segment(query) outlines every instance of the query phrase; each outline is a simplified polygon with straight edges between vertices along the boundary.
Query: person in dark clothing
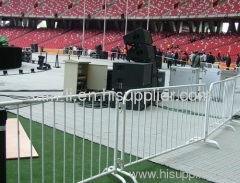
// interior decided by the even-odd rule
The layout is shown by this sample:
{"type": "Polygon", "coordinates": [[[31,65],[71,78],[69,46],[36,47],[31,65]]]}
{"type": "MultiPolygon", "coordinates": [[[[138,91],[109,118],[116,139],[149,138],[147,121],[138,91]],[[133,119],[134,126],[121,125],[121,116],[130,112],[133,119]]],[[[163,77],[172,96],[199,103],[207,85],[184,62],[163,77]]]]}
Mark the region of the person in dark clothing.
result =
{"type": "Polygon", "coordinates": [[[200,52],[196,53],[196,55],[197,56],[193,57],[193,60],[192,67],[196,68],[200,67],[200,57],[201,53],[200,52]]]}
{"type": "Polygon", "coordinates": [[[226,64],[226,66],[229,68],[231,64],[231,58],[229,53],[228,52],[225,58],[226,64]]]}
{"type": "Polygon", "coordinates": [[[174,65],[177,66],[177,63],[179,59],[179,56],[178,51],[175,51],[174,56],[174,65]]]}
{"type": "Polygon", "coordinates": [[[112,47],[111,52],[111,60],[114,60],[115,59],[117,50],[115,49],[113,48],[115,47],[112,47]]]}
{"type": "Polygon", "coordinates": [[[187,62],[188,56],[186,52],[184,52],[186,51],[182,52],[181,57],[181,66],[185,66],[187,62]]]}
{"type": "Polygon", "coordinates": [[[194,62],[197,55],[198,55],[198,51],[195,51],[193,54],[191,62],[191,66],[193,67],[194,62]]]}
{"type": "Polygon", "coordinates": [[[222,62],[223,60],[220,52],[219,52],[216,57],[216,61],[218,62],[222,62]]]}
{"type": "Polygon", "coordinates": [[[207,57],[206,62],[209,63],[213,64],[215,61],[215,60],[211,52],[210,51],[207,57]]]}
{"type": "Polygon", "coordinates": [[[79,47],[79,54],[81,57],[83,50],[83,48],[81,47],[79,47]]]}
{"type": "Polygon", "coordinates": [[[169,51],[168,51],[165,56],[167,60],[167,67],[169,70],[172,65],[173,59],[173,54],[169,51]]]}
{"type": "Polygon", "coordinates": [[[160,49],[159,47],[156,54],[156,55],[160,57],[162,57],[162,53],[163,54],[161,50],[160,49]]]}
{"type": "Polygon", "coordinates": [[[117,59],[121,58],[122,56],[121,47],[119,46],[118,45],[116,49],[117,53],[117,59]]]}

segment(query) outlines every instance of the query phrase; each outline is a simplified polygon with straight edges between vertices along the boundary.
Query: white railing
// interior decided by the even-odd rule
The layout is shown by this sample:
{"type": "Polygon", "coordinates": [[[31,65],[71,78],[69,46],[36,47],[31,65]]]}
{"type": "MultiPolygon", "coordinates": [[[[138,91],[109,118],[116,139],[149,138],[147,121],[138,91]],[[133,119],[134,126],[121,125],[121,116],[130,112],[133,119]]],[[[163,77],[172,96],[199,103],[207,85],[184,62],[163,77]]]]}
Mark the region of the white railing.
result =
{"type": "Polygon", "coordinates": [[[128,166],[157,156],[159,155],[179,148],[204,139],[204,126],[206,99],[208,91],[206,85],[193,85],[189,86],[181,86],[158,88],[151,88],[130,90],[125,94],[123,102],[123,117],[122,149],[121,162],[123,162],[121,169],[128,166]],[[127,162],[124,156],[126,152],[129,153],[130,157],[129,161],[127,162]],[[143,99],[140,103],[138,99],[142,96],[143,99]],[[130,97],[134,102],[129,101],[130,97]]]}
{"type": "Polygon", "coordinates": [[[235,92],[233,106],[233,115],[238,114],[236,113],[240,112],[240,75],[236,76],[235,79],[236,83],[235,92]]]}
{"type": "MultiPolygon", "coordinates": [[[[111,174],[118,178],[124,183],[127,182],[118,173],[129,176],[133,182],[137,182],[136,178],[132,175],[124,171],[125,167],[150,159],[157,156],[186,146],[201,141],[213,143],[219,147],[216,141],[209,140],[209,136],[219,128],[227,123],[240,109],[239,95],[240,78],[239,76],[219,82],[212,83],[209,90],[205,84],[197,85],[177,86],[153,88],[136,89],[127,91],[120,101],[116,92],[93,93],[69,96],[46,98],[37,98],[20,101],[16,101],[0,102],[0,107],[4,107],[10,112],[15,114],[18,122],[18,132],[20,122],[23,116],[27,122],[27,132],[31,142],[29,149],[31,158],[23,160],[29,164],[28,169],[22,167],[22,160],[20,160],[20,149],[21,147],[20,134],[16,140],[18,144],[17,150],[18,154],[16,171],[17,173],[16,182],[87,182],[111,174]],[[36,144],[40,144],[37,150],[40,156],[37,161],[32,155],[32,149],[36,144]],[[34,124],[40,125],[40,132],[36,131],[34,124]],[[51,141],[51,149],[46,149],[46,144],[51,141]],[[36,177],[36,170],[40,171],[40,177],[36,177]],[[115,108],[111,108],[113,101],[115,101],[115,108]],[[127,159],[125,153],[130,154],[127,159]],[[61,178],[57,177],[60,171],[61,178]],[[38,139],[35,138],[39,132],[38,139]],[[68,134],[72,134],[71,138],[68,134]]],[[[6,129],[0,123],[0,133],[6,129]]]]}
{"type": "MultiPolygon", "coordinates": [[[[19,129],[20,116],[24,117],[29,123],[29,130],[28,132],[31,143],[30,152],[30,158],[25,160],[29,162],[29,169],[21,166],[20,156],[21,158],[20,150],[21,146],[20,135],[19,133],[16,140],[18,144],[18,160],[17,171],[18,177],[15,177],[17,183],[24,182],[85,182],[115,172],[117,168],[117,162],[114,161],[117,157],[119,107],[113,110],[110,107],[110,100],[115,98],[115,92],[106,92],[102,93],[94,93],[71,96],[44,98],[38,98],[19,101],[1,102],[0,107],[3,106],[10,112],[16,114],[19,129]],[[40,155],[40,159],[37,165],[40,169],[40,177],[36,176],[36,159],[33,158],[32,149],[37,142],[42,144],[37,148],[40,155]],[[41,131],[37,132],[33,125],[34,120],[39,123],[41,131]],[[51,141],[51,149],[46,149],[46,145],[49,140],[51,141]],[[62,175],[60,180],[56,176],[57,172],[62,175]],[[39,133],[39,140],[33,137],[39,133]],[[47,156],[51,156],[50,160],[46,161],[47,156]],[[44,128],[49,125],[50,131],[44,128]],[[69,141],[69,134],[73,135],[69,141]],[[48,132],[52,135],[45,136],[48,132]],[[59,134],[59,130],[64,133],[59,134]],[[95,147],[94,143],[99,143],[95,147]],[[112,148],[114,152],[112,154],[112,148]]],[[[118,107],[118,102],[115,103],[118,107]]]]}
{"type": "Polygon", "coordinates": [[[205,131],[206,138],[220,127],[230,120],[231,120],[232,116],[234,98],[236,82],[234,77],[233,79],[228,79],[223,81],[215,82],[210,85],[209,91],[209,95],[207,103],[206,112],[206,129],[205,127],[206,133],[205,131]]]}

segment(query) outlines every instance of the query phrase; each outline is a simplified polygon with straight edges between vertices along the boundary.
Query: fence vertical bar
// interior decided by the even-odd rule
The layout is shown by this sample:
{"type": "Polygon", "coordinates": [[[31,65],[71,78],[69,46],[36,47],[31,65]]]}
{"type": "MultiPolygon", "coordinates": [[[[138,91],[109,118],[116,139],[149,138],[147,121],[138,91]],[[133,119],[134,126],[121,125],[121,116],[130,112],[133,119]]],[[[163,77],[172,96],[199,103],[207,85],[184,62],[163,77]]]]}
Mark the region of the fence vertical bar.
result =
{"type": "MultiPolygon", "coordinates": [[[[114,147],[115,145],[114,150],[114,169],[116,172],[118,163],[117,160],[118,162],[118,140],[119,124],[119,102],[120,101],[116,100],[116,104],[115,108],[116,106],[115,115],[115,126],[116,124],[115,129],[115,143],[114,147]]],[[[122,162],[121,167],[122,170],[124,164],[122,162]]],[[[121,160],[124,160],[124,156],[123,159],[121,160]]]]}
{"type": "Polygon", "coordinates": [[[204,132],[205,130],[204,139],[206,142],[208,135],[209,117],[209,113],[210,101],[212,96],[211,95],[213,84],[211,84],[208,91],[209,92],[206,98],[206,102],[205,113],[205,121],[204,132]]]}
{"type": "Polygon", "coordinates": [[[235,80],[234,85],[233,89],[234,87],[233,94],[231,100],[232,100],[231,107],[231,115],[230,113],[232,119],[233,116],[232,116],[234,109],[233,108],[234,104],[235,92],[237,86],[236,85],[236,77],[235,80]]]}
{"type": "Polygon", "coordinates": [[[45,159],[45,154],[44,156],[45,149],[44,151],[45,147],[45,141],[44,132],[45,134],[44,127],[45,124],[44,119],[45,118],[44,111],[44,103],[42,103],[42,183],[44,183],[45,176],[44,171],[45,173],[45,163],[44,165],[45,159]]]}
{"type": "MultiPolygon", "coordinates": [[[[121,155],[121,170],[124,170],[125,156],[125,152],[124,154],[125,150],[125,131],[126,115],[126,104],[124,100],[123,101],[122,105],[121,103],[122,115],[123,113],[122,117],[123,115],[122,130],[123,130],[122,133],[122,147],[121,152],[122,150],[121,155]]],[[[116,99],[116,104],[117,105],[118,105],[117,101],[118,102],[116,99]]],[[[116,145],[115,149],[117,147],[116,145]]],[[[125,95],[127,95],[126,93],[125,95]]],[[[117,106],[115,106],[117,107],[119,106],[117,106]]],[[[119,108],[115,108],[117,109],[119,108]]],[[[115,166],[116,168],[116,165],[115,166]]]]}
{"type": "Polygon", "coordinates": [[[0,176],[0,182],[2,183],[6,183],[6,127],[7,113],[5,109],[0,109],[0,163],[1,167],[0,176]]]}

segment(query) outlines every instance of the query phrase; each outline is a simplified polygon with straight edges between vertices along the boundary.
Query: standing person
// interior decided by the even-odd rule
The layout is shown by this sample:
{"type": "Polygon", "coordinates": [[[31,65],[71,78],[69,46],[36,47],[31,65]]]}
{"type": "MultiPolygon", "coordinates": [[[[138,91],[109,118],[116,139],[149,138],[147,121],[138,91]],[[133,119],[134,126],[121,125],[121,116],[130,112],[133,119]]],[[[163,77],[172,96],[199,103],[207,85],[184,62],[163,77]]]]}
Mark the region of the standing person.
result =
{"type": "Polygon", "coordinates": [[[161,48],[158,48],[157,53],[156,55],[160,57],[161,57],[162,60],[162,54],[163,54],[161,50],[159,49],[161,48]]]}
{"type": "Polygon", "coordinates": [[[77,56],[79,60],[80,58],[81,53],[79,49],[77,49],[77,56]]]}
{"type": "Polygon", "coordinates": [[[173,56],[171,52],[169,50],[165,56],[167,60],[167,67],[169,70],[172,65],[173,60],[173,56]]]}
{"type": "Polygon", "coordinates": [[[79,54],[81,57],[83,50],[83,48],[81,47],[79,47],[79,54]]]}
{"type": "Polygon", "coordinates": [[[201,53],[200,52],[196,52],[196,54],[193,58],[192,67],[196,68],[199,67],[200,67],[200,57],[201,53]]]}
{"type": "Polygon", "coordinates": [[[71,54],[76,55],[77,53],[77,47],[75,46],[73,46],[73,53],[71,54]]]}
{"type": "Polygon", "coordinates": [[[116,49],[118,56],[117,54],[117,59],[121,58],[122,54],[121,50],[121,46],[119,44],[116,49]]]}
{"type": "Polygon", "coordinates": [[[127,52],[127,48],[125,46],[123,49],[122,59],[125,60],[126,58],[127,52]]]}
{"type": "Polygon", "coordinates": [[[181,66],[184,66],[184,68],[187,62],[188,56],[186,52],[187,51],[185,51],[181,53],[181,66]]]}
{"type": "Polygon", "coordinates": [[[203,62],[206,62],[207,56],[204,51],[202,55],[203,59],[203,62]]]}
{"type": "Polygon", "coordinates": [[[210,51],[207,57],[206,62],[209,63],[213,64],[215,61],[213,56],[211,52],[210,51]]]}
{"type": "Polygon", "coordinates": [[[191,67],[194,63],[195,59],[198,54],[198,51],[197,51],[193,52],[193,54],[191,60],[191,67]]]}
{"type": "Polygon", "coordinates": [[[240,54],[237,54],[237,58],[236,63],[237,67],[240,67],[240,54]]]}
{"type": "Polygon", "coordinates": [[[177,66],[177,63],[179,59],[179,55],[177,49],[174,54],[174,65],[177,66]]]}
{"type": "Polygon", "coordinates": [[[227,68],[229,68],[231,64],[231,58],[229,53],[228,52],[225,58],[227,68]]]}
{"type": "Polygon", "coordinates": [[[114,60],[115,56],[115,51],[114,47],[112,47],[111,52],[111,60],[114,60]]]}
{"type": "Polygon", "coordinates": [[[218,62],[222,62],[223,60],[220,52],[219,52],[216,57],[216,61],[218,62]]]}
{"type": "Polygon", "coordinates": [[[193,62],[193,58],[195,54],[193,51],[192,51],[190,55],[189,54],[189,59],[191,63],[193,62]]]}

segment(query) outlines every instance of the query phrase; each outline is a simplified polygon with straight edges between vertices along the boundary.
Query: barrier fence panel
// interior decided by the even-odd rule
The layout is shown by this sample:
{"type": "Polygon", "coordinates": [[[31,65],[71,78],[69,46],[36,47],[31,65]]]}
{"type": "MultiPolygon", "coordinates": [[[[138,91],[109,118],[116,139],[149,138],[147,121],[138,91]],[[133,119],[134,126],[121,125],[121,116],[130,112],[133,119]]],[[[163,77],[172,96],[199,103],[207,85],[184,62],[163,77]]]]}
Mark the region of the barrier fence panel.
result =
{"type": "Polygon", "coordinates": [[[206,133],[206,138],[220,127],[223,125],[232,118],[233,104],[234,100],[235,88],[236,83],[235,78],[230,78],[232,79],[222,80],[224,81],[215,82],[210,85],[209,91],[209,95],[206,110],[206,130],[205,135],[206,133]]]}
{"type": "Polygon", "coordinates": [[[238,114],[236,113],[240,112],[240,76],[236,76],[238,77],[235,77],[236,84],[235,91],[234,99],[233,108],[233,115],[238,114]]]}
{"type": "Polygon", "coordinates": [[[127,91],[123,96],[113,92],[92,93],[58,97],[39,96],[22,101],[16,101],[0,102],[0,106],[8,110],[8,118],[16,118],[16,137],[15,142],[17,147],[15,160],[7,160],[7,182],[87,182],[111,174],[118,178],[124,183],[126,182],[118,173],[124,174],[132,178],[133,182],[137,182],[134,176],[124,171],[126,167],[140,162],[203,140],[207,141],[208,136],[232,118],[240,109],[239,96],[240,76],[211,84],[209,90],[206,84],[136,89],[127,91]],[[28,156],[23,155],[23,146],[20,129],[22,124],[31,142],[24,149],[28,156]],[[126,159],[125,153],[130,154],[126,159]],[[113,101],[115,101],[115,108],[113,108],[113,101]],[[122,152],[119,156],[118,148],[122,152]]]}
{"type": "Polygon", "coordinates": [[[124,167],[152,158],[165,153],[199,141],[204,139],[204,128],[206,100],[208,93],[206,85],[190,85],[188,86],[180,86],[156,88],[136,89],[127,91],[124,96],[123,103],[123,116],[122,121],[123,125],[122,140],[122,149],[121,160],[122,164],[121,169],[124,170],[124,167]],[[126,160],[124,153],[130,153],[130,159],[126,160]]]}
{"type": "MultiPolygon", "coordinates": [[[[18,137],[12,142],[17,144],[16,151],[16,160],[7,160],[7,182],[75,182],[82,182],[89,181],[102,176],[110,174],[116,171],[117,167],[117,152],[119,108],[117,107],[114,109],[110,108],[110,102],[109,98],[115,98],[115,92],[107,92],[103,93],[94,93],[71,96],[46,98],[46,96],[22,101],[1,102],[0,107],[6,107],[9,117],[15,117],[17,122],[16,128],[19,132],[21,124],[28,135],[30,142],[28,146],[23,149],[23,143],[21,138],[22,132],[14,135],[18,137]],[[23,157],[23,151],[29,152],[29,157],[23,157]],[[34,149],[38,153],[38,157],[35,156],[34,149]]],[[[118,106],[118,102],[115,103],[118,106]]]]}

